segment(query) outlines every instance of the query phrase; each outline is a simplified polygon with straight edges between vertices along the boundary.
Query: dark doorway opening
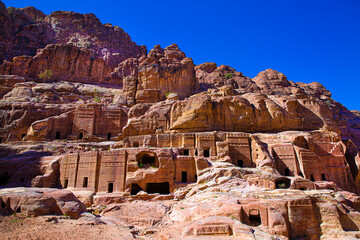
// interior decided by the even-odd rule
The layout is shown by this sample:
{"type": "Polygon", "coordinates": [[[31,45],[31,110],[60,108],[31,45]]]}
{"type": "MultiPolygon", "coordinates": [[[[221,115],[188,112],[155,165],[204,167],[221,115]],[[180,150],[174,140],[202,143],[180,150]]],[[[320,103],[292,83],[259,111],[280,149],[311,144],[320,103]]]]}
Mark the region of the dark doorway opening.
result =
{"type": "Polygon", "coordinates": [[[21,178],[20,181],[21,183],[25,182],[25,178],[21,178]]]}
{"type": "Polygon", "coordinates": [[[64,182],[64,188],[67,188],[68,186],[68,179],[65,179],[64,182]]]}
{"type": "Polygon", "coordinates": [[[135,195],[139,192],[144,190],[137,184],[132,184],[131,187],[131,195],[135,195]]]}
{"type": "Polygon", "coordinates": [[[110,131],[107,135],[107,140],[110,140],[111,138],[111,133],[110,131]]]}
{"type": "Polygon", "coordinates": [[[197,183],[197,174],[195,174],[195,180],[197,183]]]}
{"type": "Polygon", "coordinates": [[[6,206],[5,202],[1,201],[1,208],[4,209],[6,208],[6,206]]]}
{"type": "Polygon", "coordinates": [[[114,188],[114,183],[110,182],[112,183],[108,183],[108,193],[112,193],[114,188]]]}
{"type": "Polygon", "coordinates": [[[210,149],[204,149],[203,152],[203,156],[205,157],[209,157],[210,155],[210,149]]]}
{"type": "Polygon", "coordinates": [[[169,194],[170,193],[169,188],[169,184],[168,182],[164,182],[162,183],[147,183],[146,190],[147,188],[146,192],[150,194],[153,193],[165,194],[169,194]]]}
{"type": "Polygon", "coordinates": [[[139,142],[135,142],[137,141],[133,142],[133,147],[139,147],[139,142]]]}
{"type": "Polygon", "coordinates": [[[85,189],[88,185],[88,177],[84,177],[83,182],[83,186],[85,189]]]}
{"type": "Polygon", "coordinates": [[[290,185],[291,180],[289,179],[282,179],[275,182],[275,184],[277,189],[287,189],[289,188],[291,184],[290,185]]]}
{"type": "Polygon", "coordinates": [[[142,168],[147,168],[151,167],[155,168],[159,167],[159,162],[158,162],[156,154],[151,152],[142,152],[138,154],[137,153],[136,157],[138,164],[139,167],[142,168]]]}
{"type": "Polygon", "coordinates": [[[250,226],[257,226],[261,225],[261,220],[260,213],[259,211],[256,213],[249,213],[249,220],[250,226]]]}
{"type": "Polygon", "coordinates": [[[322,181],[326,181],[326,177],[325,174],[321,174],[322,181]]]}
{"type": "Polygon", "coordinates": [[[146,164],[151,165],[155,164],[155,156],[151,156],[147,154],[144,154],[142,158],[142,162],[145,166],[146,164]]]}
{"type": "Polygon", "coordinates": [[[79,137],[80,140],[83,139],[83,133],[81,133],[80,132],[79,137]]]}
{"type": "Polygon", "coordinates": [[[307,190],[305,187],[301,187],[300,190],[304,191],[307,190]]]}
{"type": "Polygon", "coordinates": [[[238,168],[239,167],[243,167],[244,165],[244,164],[243,160],[238,160],[237,163],[238,168]]]}
{"type": "Polygon", "coordinates": [[[60,135],[61,137],[59,130],[57,133],[56,131],[55,139],[60,139],[60,135]]]}
{"type": "Polygon", "coordinates": [[[9,180],[10,180],[11,176],[6,172],[5,174],[0,175],[0,186],[6,185],[9,180]]]}
{"type": "Polygon", "coordinates": [[[17,213],[21,213],[21,208],[22,207],[18,206],[15,212],[17,213]]]}
{"type": "Polygon", "coordinates": [[[2,138],[0,138],[0,143],[2,143],[2,138]]]}
{"type": "Polygon", "coordinates": [[[196,148],[195,152],[195,156],[198,156],[198,150],[196,148]]]}
{"type": "Polygon", "coordinates": [[[181,173],[181,177],[182,175],[181,182],[187,182],[187,173],[188,172],[184,171],[182,172],[181,173]]]}
{"type": "Polygon", "coordinates": [[[290,176],[290,169],[289,168],[285,168],[284,173],[285,176],[290,176]]]}
{"type": "Polygon", "coordinates": [[[25,133],[21,135],[21,139],[23,139],[26,135],[26,133],[25,133]]]}
{"type": "Polygon", "coordinates": [[[315,181],[314,176],[312,175],[310,175],[310,179],[311,181],[315,181]]]}
{"type": "Polygon", "coordinates": [[[183,154],[183,155],[188,156],[189,156],[189,149],[184,149],[183,154]]]}
{"type": "Polygon", "coordinates": [[[149,156],[148,154],[144,154],[144,155],[141,160],[141,162],[142,166],[140,164],[140,167],[146,167],[150,167],[155,165],[155,157],[153,156],[149,156]]]}

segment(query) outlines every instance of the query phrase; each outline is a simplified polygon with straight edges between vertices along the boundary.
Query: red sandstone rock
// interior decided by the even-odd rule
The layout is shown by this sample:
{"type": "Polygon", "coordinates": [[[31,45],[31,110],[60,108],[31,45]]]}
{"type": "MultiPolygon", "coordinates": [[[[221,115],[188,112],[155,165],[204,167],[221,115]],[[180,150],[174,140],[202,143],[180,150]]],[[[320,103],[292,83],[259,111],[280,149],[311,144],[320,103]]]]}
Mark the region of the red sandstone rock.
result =
{"type": "Polygon", "coordinates": [[[3,37],[0,41],[3,45],[0,49],[0,60],[6,59],[10,60],[13,56],[26,55],[34,56],[37,49],[42,48],[51,43],[70,44],[74,45],[82,49],[87,49],[91,51],[93,56],[100,58],[108,62],[111,66],[115,66],[120,62],[130,57],[140,57],[145,48],[135,44],[124,30],[116,26],[109,24],[102,24],[94,14],[82,14],[66,11],[57,11],[48,16],[33,7],[20,8],[12,8],[6,9],[4,4],[1,2],[1,11],[5,17],[4,21],[5,25],[3,37]]]}
{"type": "MultiPolygon", "coordinates": [[[[111,69],[107,62],[102,59],[92,59],[91,52],[83,50],[71,45],[57,44],[51,44],[40,50],[34,58],[28,57],[23,57],[23,59],[19,59],[19,57],[14,58],[14,62],[4,63],[10,65],[10,71],[3,70],[2,74],[10,75],[11,74],[17,74],[37,78],[44,69],[49,69],[52,74],[51,79],[64,80],[75,80],[79,82],[90,81],[99,83],[104,82],[106,78],[110,76],[111,69]]],[[[3,65],[3,69],[7,69],[3,65]]]]}
{"type": "Polygon", "coordinates": [[[190,58],[186,58],[184,53],[180,51],[177,45],[174,44],[163,49],[158,45],[153,48],[155,49],[150,50],[147,56],[143,56],[139,59],[128,59],[120,64],[112,73],[113,81],[117,82],[122,80],[123,92],[123,102],[132,105],[135,103],[154,103],[166,99],[165,95],[174,92],[182,99],[191,95],[197,89],[194,66],[190,58]]]}
{"type": "Polygon", "coordinates": [[[73,218],[79,218],[81,213],[81,212],[85,211],[85,206],[80,202],[76,198],[71,192],[64,190],[57,190],[33,188],[12,188],[8,189],[2,189],[0,192],[0,196],[5,204],[15,212],[23,212],[30,216],[37,216],[53,214],[65,214],[73,218]]]}

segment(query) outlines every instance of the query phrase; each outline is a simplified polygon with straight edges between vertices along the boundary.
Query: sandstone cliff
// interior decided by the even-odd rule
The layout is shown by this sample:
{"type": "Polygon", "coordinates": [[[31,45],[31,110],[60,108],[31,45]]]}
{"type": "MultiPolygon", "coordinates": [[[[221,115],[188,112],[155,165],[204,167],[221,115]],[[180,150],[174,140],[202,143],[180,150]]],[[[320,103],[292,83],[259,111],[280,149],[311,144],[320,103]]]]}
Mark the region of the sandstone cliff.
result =
{"type": "Polygon", "coordinates": [[[81,14],[68,11],[58,11],[54,12],[48,16],[33,7],[21,8],[17,8],[9,7],[7,10],[5,6],[2,2],[0,8],[3,18],[3,33],[0,40],[2,48],[0,61],[5,60],[11,60],[13,56],[25,55],[34,56],[39,48],[43,48],[50,43],[71,44],[80,48],[90,50],[92,57],[101,58],[106,61],[112,66],[116,65],[120,62],[130,57],[140,57],[144,48],[135,44],[124,30],[116,26],[109,24],[102,24],[94,14],[81,14]]]}

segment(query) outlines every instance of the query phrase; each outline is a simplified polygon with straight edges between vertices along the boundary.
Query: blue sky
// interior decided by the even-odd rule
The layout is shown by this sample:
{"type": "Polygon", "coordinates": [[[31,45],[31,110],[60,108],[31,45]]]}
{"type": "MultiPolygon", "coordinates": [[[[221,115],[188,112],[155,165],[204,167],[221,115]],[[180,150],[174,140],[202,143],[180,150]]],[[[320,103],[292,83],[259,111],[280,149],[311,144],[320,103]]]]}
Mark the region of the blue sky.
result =
{"type": "Polygon", "coordinates": [[[205,62],[215,62],[219,65],[223,64],[229,65],[249,77],[254,77],[261,71],[271,68],[283,73],[292,81],[309,83],[315,81],[321,83],[333,93],[333,98],[350,109],[360,110],[360,101],[357,95],[360,89],[360,78],[358,73],[360,66],[360,0],[354,0],[254,0],[190,1],[186,0],[178,1],[130,1],[89,0],[85,1],[66,0],[58,1],[38,0],[34,1],[26,0],[4,0],[6,6],[22,7],[33,6],[48,14],[57,10],[66,10],[84,13],[94,13],[102,22],[117,25],[124,29],[138,45],[146,45],[149,51],[154,45],[160,44],[163,48],[173,43],[177,43],[182,50],[198,64],[205,62]]]}

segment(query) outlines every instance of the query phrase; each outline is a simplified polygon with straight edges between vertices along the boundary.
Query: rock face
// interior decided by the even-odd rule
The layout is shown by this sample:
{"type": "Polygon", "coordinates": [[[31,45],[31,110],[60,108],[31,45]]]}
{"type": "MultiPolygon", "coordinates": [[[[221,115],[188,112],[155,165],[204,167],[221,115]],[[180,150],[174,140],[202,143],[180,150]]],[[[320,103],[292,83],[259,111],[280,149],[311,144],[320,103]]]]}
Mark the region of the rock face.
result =
{"type": "Polygon", "coordinates": [[[17,212],[19,213],[24,212],[28,216],[32,216],[34,217],[42,215],[57,214],[61,214],[66,215],[72,218],[79,218],[81,213],[85,211],[85,207],[70,191],[39,188],[10,188],[6,189],[2,189],[0,192],[0,198],[4,204],[3,204],[2,208],[10,208],[13,212],[17,212]]]}
{"type": "Polygon", "coordinates": [[[7,60],[11,60],[13,57],[23,55],[28,55],[32,56],[36,54],[37,49],[45,47],[47,44],[54,43],[54,36],[55,34],[49,23],[42,20],[45,15],[40,11],[33,8],[18,9],[9,7],[7,10],[5,6],[1,1],[0,6],[0,10],[2,18],[2,32],[0,40],[1,47],[0,56],[1,56],[0,61],[7,60]]]}
{"type": "Polygon", "coordinates": [[[5,62],[1,67],[0,73],[4,75],[19,75],[28,77],[37,78],[44,69],[50,70],[52,74],[48,80],[56,79],[61,80],[73,81],[74,79],[78,82],[88,82],[101,83],[110,77],[111,68],[107,62],[100,58],[93,59],[90,51],[81,49],[72,45],[58,44],[48,44],[45,48],[40,50],[34,57],[26,56],[15,57],[12,62],[5,62]]]}
{"type": "Polygon", "coordinates": [[[6,9],[5,5],[1,2],[0,10],[2,13],[4,23],[4,27],[1,41],[3,45],[1,53],[1,61],[5,59],[10,61],[14,56],[25,55],[34,56],[38,48],[43,48],[48,44],[54,43],[65,44],[70,44],[82,49],[89,49],[92,57],[101,58],[112,66],[116,65],[120,62],[130,57],[140,57],[144,47],[140,47],[135,44],[124,30],[116,26],[109,24],[102,24],[94,14],[82,14],[66,11],[57,11],[48,16],[33,7],[21,8],[11,8],[6,9]]]}
{"type": "Polygon", "coordinates": [[[119,64],[112,74],[113,78],[123,82],[123,96],[120,103],[126,103],[132,105],[135,103],[152,103],[167,99],[166,96],[171,93],[176,93],[180,99],[188,97],[197,90],[197,84],[193,62],[190,58],[186,58],[184,53],[180,51],[177,45],[174,44],[163,49],[158,45],[153,48],[147,55],[137,59],[129,59],[119,64]]]}
{"type": "Polygon", "coordinates": [[[88,49],[92,52],[94,57],[99,57],[108,62],[111,66],[115,66],[118,63],[128,58],[141,56],[144,47],[139,47],[133,42],[128,34],[124,32],[124,30],[117,26],[113,26],[110,24],[102,24],[94,14],[82,14],[66,11],[56,11],[46,17],[45,21],[51,25],[55,32],[55,39],[56,43],[70,43],[80,48],[88,49]]]}
{"type": "Polygon", "coordinates": [[[5,75],[19,75],[24,77],[28,76],[37,78],[40,72],[46,69],[52,70],[52,79],[57,79],[73,81],[93,81],[100,83],[110,76],[111,70],[121,62],[131,57],[140,57],[147,49],[143,46],[137,46],[121,28],[107,24],[103,25],[94,14],[82,14],[66,11],[57,11],[48,16],[33,7],[21,8],[17,8],[9,7],[7,10],[5,6],[1,1],[0,10],[2,17],[2,25],[0,41],[0,61],[6,60],[4,64],[0,66],[0,74],[5,75]]]}
{"type": "Polygon", "coordinates": [[[83,217],[92,219],[92,224],[103,223],[116,226],[126,226],[134,238],[168,239],[180,237],[206,239],[213,235],[230,239],[308,239],[352,239],[360,237],[360,153],[360,115],[358,111],[350,111],[331,98],[331,93],[319,83],[293,83],[284,74],[272,69],[264,70],[252,79],[228,66],[205,63],[196,66],[175,43],[163,49],[158,45],[148,52],[145,47],[137,46],[121,28],[102,23],[92,14],[82,14],[65,11],[57,11],[48,16],[33,7],[21,8],[6,8],[0,1],[0,60],[5,60],[0,66],[0,189],[0,215],[8,215],[20,211],[30,216],[57,214],[78,218],[87,206],[96,216],[86,213],[83,217]],[[41,79],[39,75],[47,70],[50,77],[41,79]]]}
{"type": "MultiPolygon", "coordinates": [[[[172,209],[169,215],[171,220],[179,224],[188,221],[193,222],[181,231],[184,236],[219,235],[232,235],[236,237],[247,237],[254,239],[270,239],[272,237],[261,235],[263,231],[280,237],[314,239],[329,239],[333,238],[352,239],[352,235],[348,231],[358,232],[359,220],[359,212],[348,205],[346,199],[352,198],[348,195],[344,195],[344,198],[337,194],[326,190],[309,191],[304,194],[298,190],[291,191],[277,190],[270,192],[264,191],[267,187],[261,191],[249,189],[246,194],[240,194],[246,184],[245,180],[240,180],[238,176],[225,172],[219,176],[219,172],[223,170],[224,166],[214,166],[211,170],[205,171],[199,177],[199,181],[206,179],[212,179],[200,189],[197,187],[187,188],[188,193],[182,202],[172,209]],[[326,203],[321,198],[326,196],[332,200],[326,203]],[[208,203],[203,205],[199,203],[204,201],[208,203]]],[[[184,188],[177,192],[179,197],[184,195],[184,188]]],[[[263,176],[256,179],[260,182],[265,180],[263,176]]]]}

